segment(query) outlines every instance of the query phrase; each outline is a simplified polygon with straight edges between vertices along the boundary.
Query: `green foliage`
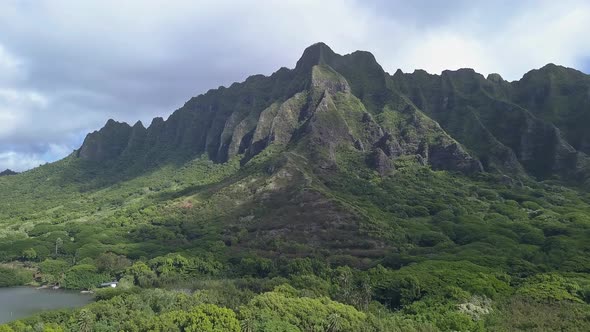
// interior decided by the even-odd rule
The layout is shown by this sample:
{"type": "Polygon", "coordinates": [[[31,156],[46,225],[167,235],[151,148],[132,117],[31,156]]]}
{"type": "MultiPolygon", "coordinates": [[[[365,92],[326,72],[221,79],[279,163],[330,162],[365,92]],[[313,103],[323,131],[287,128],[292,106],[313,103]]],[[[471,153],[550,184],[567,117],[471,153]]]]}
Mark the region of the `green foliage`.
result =
{"type": "Polygon", "coordinates": [[[64,287],[72,289],[89,289],[98,287],[102,283],[110,281],[108,275],[104,274],[98,273],[98,269],[92,265],[82,264],[84,265],[77,265],[72,267],[67,271],[65,272],[64,279],[64,287]]]}
{"type": "Polygon", "coordinates": [[[43,281],[52,284],[60,283],[63,279],[63,275],[69,267],[68,263],[62,260],[47,259],[39,264],[39,269],[42,274],[43,281]]]}
{"type": "Polygon", "coordinates": [[[96,258],[96,266],[100,272],[106,273],[112,275],[117,275],[122,273],[125,269],[131,265],[131,263],[129,259],[122,255],[117,255],[111,252],[107,252],[100,255],[96,258]]]}
{"type": "Polygon", "coordinates": [[[29,249],[25,249],[22,253],[22,258],[25,260],[31,261],[35,261],[38,257],[36,250],[33,248],[27,248],[29,249]]]}
{"type": "Polygon", "coordinates": [[[149,287],[153,285],[157,277],[155,272],[148,267],[145,263],[141,262],[137,262],[128,269],[128,273],[132,276],[135,284],[144,287],[149,287]]]}
{"type": "Polygon", "coordinates": [[[513,297],[501,303],[496,311],[486,317],[485,323],[487,331],[533,331],[537,332],[548,331],[586,331],[590,329],[590,322],[587,317],[590,317],[590,308],[586,305],[568,301],[550,302],[540,302],[526,298],[520,297],[513,297]]]}
{"type": "Polygon", "coordinates": [[[32,271],[25,269],[16,267],[8,266],[0,266],[0,287],[4,287],[17,286],[24,285],[30,282],[32,278],[32,271]]]}
{"type": "Polygon", "coordinates": [[[288,287],[281,287],[273,291],[256,296],[247,306],[243,307],[240,311],[244,319],[251,319],[258,323],[254,330],[261,330],[268,326],[272,330],[276,330],[278,322],[288,330],[295,330],[295,327],[304,331],[320,330],[325,331],[333,330],[337,326],[339,331],[357,331],[367,327],[367,315],[351,307],[325,298],[307,298],[294,296],[295,289],[288,287]]]}
{"type": "Polygon", "coordinates": [[[369,271],[370,279],[372,280],[376,299],[391,308],[398,308],[406,306],[424,297],[441,297],[461,301],[471,295],[481,295],[493,298],[497,298],[510,294],[509,278],[507,275],[466,262],[425,261],[405,267],[397,271],[387,270],[382,267],[378,267],[369,271]]]}
{"type": "Polygon", "coordinates": [[[234,312],[228,309],[222,308],[209,304],[203,304],[192,308],[187,311],[173,311],[167,312],[155,318],[153,322],[149,324],[149,329],[157,331],[192,331],[215,332],[240,332],[240,325],[234,312]]]}
{"type": "Polygon", "coordinates": [[[568,280],[558,274],[553,273],[549,274],[539,274],[529,278],[525,282],[518,290],[517,293],[522,296],[540,301],[565,301],[582,302],[584,298],[580,298],[580,286],[576,283],[568,280]]]}

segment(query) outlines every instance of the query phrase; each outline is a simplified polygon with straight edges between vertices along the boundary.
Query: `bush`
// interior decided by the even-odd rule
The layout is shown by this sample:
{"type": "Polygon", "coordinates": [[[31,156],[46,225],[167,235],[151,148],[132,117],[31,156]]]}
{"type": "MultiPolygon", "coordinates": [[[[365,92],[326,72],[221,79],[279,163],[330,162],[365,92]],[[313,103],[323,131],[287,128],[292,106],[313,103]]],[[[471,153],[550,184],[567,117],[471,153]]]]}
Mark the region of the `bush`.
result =
{"type": "Polygon", "coordinates": [[[24,285],[32,281],[32,277],[33,275],[31,271],[24,269],[8,267],[0,267],[0,287],[4,287],[17,286],[24,285]]]}
{"type": "Polygon", "coordinates": [[[91,265],[76,265],[70,269],[65,273],[64,282],[64,287],[71,289],[88,289],[98,287],[102,283],[110,281],[109,276],[105,274],[100,274],[95,266],[91,265]]]}

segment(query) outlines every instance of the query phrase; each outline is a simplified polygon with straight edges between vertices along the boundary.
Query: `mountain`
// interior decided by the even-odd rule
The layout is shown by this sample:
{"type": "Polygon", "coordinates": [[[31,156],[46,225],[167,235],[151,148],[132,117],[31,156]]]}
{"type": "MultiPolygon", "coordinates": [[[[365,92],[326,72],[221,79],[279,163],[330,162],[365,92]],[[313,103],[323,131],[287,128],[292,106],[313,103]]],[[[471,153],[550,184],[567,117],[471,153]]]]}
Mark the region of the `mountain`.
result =
{"type": "Polygon", "coordinates": [[[1,172],[0,171],[0,176],[6,176],[15,175],[19,173],[13,171],[9,169],[7,169],[5,170],[1,172]]]}
{"type": "Polygon", "coordinates": [[[269,77],[253,76],[242,83],[210,91],[189,101],[166,120],[157,117],[147,129],[140,122],[132,126],[109,120],[102,130],[88,135],[76,156],[85,160],[122,165],[125,170],[132,164],[141,169],[172,161],[180,163],[205,153],[213,161],[222,163],[240,154],[242,165],[269,146],[283,146],[294,151],[304,152],[323,168],[336,167],[337,151],[350,150],[366,155],[367,164],[384,174],[391,170],[393,161],[401,156],[413,156],[420,162],[438,169],[469,173],[482,171],[495,172],[518,178],[529,176],[539,179],[557,178],[584,183],[588,178],[588,144],[584,128],[588,123],[588,91],[590,85],[588,76],[572,69],[551,65],[526,74],[520,81],[506,82],[497,74],[486,78],[470,69],[445,71],[440,75],[431,75],[423,71],[405,74],[398,70],[393,76],[385,72],[370,53],[358,51],[344,56],[336,54],[325,44],[319,43],[307,48],[293,70],[283,68],[269,77]]]}
{"type": "Polygon", "coordinates": [[[564,85],[575,84],[584,92],[590,87],[587,75],[571,69],[549,65],[539,70],[528,73],[521,80],[510,83],[505,81],[498,75],[490,75],[487,79],[471,70],[445,71],[439,76],[418,71],[410,75],[399,72],[394,75],[392,85],[407,96],[420,108],[437,121],[454,137],[461,142],[480,159],[488,171],[498,171],[510,174],[519,174],[523,170],[538,179],[546,179],[553,176],[580,181],[587,180],[587,166],[588,158],[578,137],[562,135],[562,131],[568,133],[575,130],[562,119],[558,120],[555,116],[549,116],[548,112],[559,113],[577,114],[581,123],[587,122],[582,114],[588,113],[587,100],[584,106],[583,96],[575,96],[577,103],[570,99],[569,94],[580,93],[563,87],[556,88],[557,92],[551,94],[538,85],[551,82],[553,75],[548,72],[554,72],[564,78],[564,85]],[[532,79],[538,72],[547,78],[544,83],[539,83],[539,79],[532,79]],[[545,101],[536,101],[539,93],[543,94],[545,101]]]}
{"type": "MultiPolygon", "coordinates": [[[[321,42],[307,48],[293,69],[282,68],[269,76],[258,75],[190,99],[166,119],[156,118],[147,126],[108,120],[103,128],[87,135],[81,147],[65,159],[13,176],[0,178],[0,260],[37,268],[44,278],[76,289],[102,278],[115,278],[135,287],[99,296],[102,300],[88,309],[106,330],[158,330],[158,320],[198,304],[226,306],[250,330],[332,330],[354,331],[362,328],[379,331],[587,330],[590,296],[590,193],[590,174],[588,126],[590,119],[590,77],[576,70],[550,64],[510,83],[496,73],[485,77],[468,68],[433,75],[423,71],[386,73],[368,51],[339,55],[321,42]],[[168,291],[149,291],[149,287],[195,290],[191,298],[168,291]],[[127,312],[125,319],[113,317],[114,312],[127,312]],[[154,317],[141,323],[134,315],[154,317]]],[[[46,322],[69,325],[66,319],[44,316],[46,322]]]]}
{"type": "MultiPolygon", "coordinates": [[[[362,51],[340,56],[321,42],[307,48],[293,69],[282,68],[270,76],[255,75],[243,82],[212,90],[191,99],[166,119],[156,117],[147,128],[140,122],[132,125],[109,120],[103,128],[87,135],[81,147],[65,159],[44,169],[55,168],[50,177],[69,197],[70,191],[97,192],[128,186],[155,178],[180,191],[162,199],[162,205],[179,204],[194,206],[195,197],[207,196],[207,207],[197,209],[205,220],[215,214],[215,227],[226,243],[235,241],[237,231],[242,237],[231,250],[261,250],[273,256],[279,253],[275,250],[268,251],[267,244],[280,239],[311,253],[327,249],[356,257],[379,257],[392,248],[392,243],[383,234],[409,232],[401,224],[403,218],[417,214],[435,215],[445,209],[438,206],[418,188],[433,179],[419,170],[448,171],[448,178],[431,191],[443,193],[451,183],[471,182],[487,177],[503,185],[527,187],[544,180],[558,181],[569,186],[588,186],[589,166],[583,127],[588,121],[590,80],[588,76],[572,69],[551,65],[529,72],[520,81],[508,82],[496,73],[486,78],[468,68],[434,75],[418,70],[410,74],[397,71],[392,75],[384,71],[372,54],[362,51]],[[415,177],[413,201],[391,187],[396,182],[403,183],[415,177]],[[193,186],[185,178],[193,167],[202,168],[204,162],[211,163],[193,186]],[[369,209],[358,201],[361,192],[372,195],[369,209]],[[175,180],[161,174],[163,170],[181,169],[175,180]],[[223,169],[221,178],[208,174],[223,169]],[[426,212],[417,212],[418,206],[426,208],[426,212]]],[[[189,243],[196,235],[185,234],[180,237],[189,243]]],[[[29,174],[44,173],[42,168],[29,174]]],[[[156,186],[148,186],[147,194],[156,186]]]]}

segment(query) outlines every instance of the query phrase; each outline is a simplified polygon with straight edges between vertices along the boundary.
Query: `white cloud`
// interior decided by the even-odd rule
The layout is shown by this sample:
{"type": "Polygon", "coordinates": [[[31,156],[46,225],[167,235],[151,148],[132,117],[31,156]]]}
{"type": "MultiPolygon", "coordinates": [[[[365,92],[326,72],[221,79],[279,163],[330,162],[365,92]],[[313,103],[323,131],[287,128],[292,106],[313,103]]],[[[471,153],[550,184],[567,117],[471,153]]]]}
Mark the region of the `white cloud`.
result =
{"type": "Polygon", "coordinates": [[[19,77],[22,73],[22,63],[15,57],[7,52],[1,43],[0,45],[0,71],[3,73],[0,77],[0,82],[6,82],[21,78],[19,77]]]}
{"type": "Polygon", "coordinates": [[[31,153],[21,153],[13,151],[0,152],[0,170],[9,169],[16,171],[22,171],[39,166],[45,162],[44,160],[40,159],[38,155],[31,153]]]}
{"type": "Polygon", "coordinates": [[[22,152],[9,150],[9,151],[0,152],[0,171],[7,169],[20,172],[36,167],[45,163],[49,160],[54,160],[66,156],[72,152],[72,149],[65,145],[49,144],[45,147],[45,151],[40,153],[30,152],[22,152]]]}

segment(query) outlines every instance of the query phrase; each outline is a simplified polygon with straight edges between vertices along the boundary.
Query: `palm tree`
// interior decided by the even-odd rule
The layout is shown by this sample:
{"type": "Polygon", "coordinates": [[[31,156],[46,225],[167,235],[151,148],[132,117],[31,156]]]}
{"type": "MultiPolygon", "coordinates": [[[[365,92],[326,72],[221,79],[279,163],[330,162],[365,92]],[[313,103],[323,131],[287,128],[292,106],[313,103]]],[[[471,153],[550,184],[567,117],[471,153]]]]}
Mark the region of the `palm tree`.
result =
{"type": "Polygon", "coordinates": [[[91,332],[94,321],[95,318],[93,313],[86,309],[82,309],[79,313],[77,319],[77,323],[80,332],[91,332]]]}
{"type": "Polygon", "coordinates": [[[56,257],[58,255],[58,251],[59,247],[61,247],[63,245],[63,241],[59,236],[56,240],[55,245],[55,253],[56,257]]]}
{"type": "Polygon", "coordinates": [[[328,324],[326,331],[327,332],[337,332],[342,330],[342,318],[339,314],[335,313],[331,313],[327,318],[328,324]]]}
{"type": "Polygon", "coordinates": [[[241,328],[241,332],[254,332],[254,323],[253,319],[245,319],[240,322],[241,328]]]}

